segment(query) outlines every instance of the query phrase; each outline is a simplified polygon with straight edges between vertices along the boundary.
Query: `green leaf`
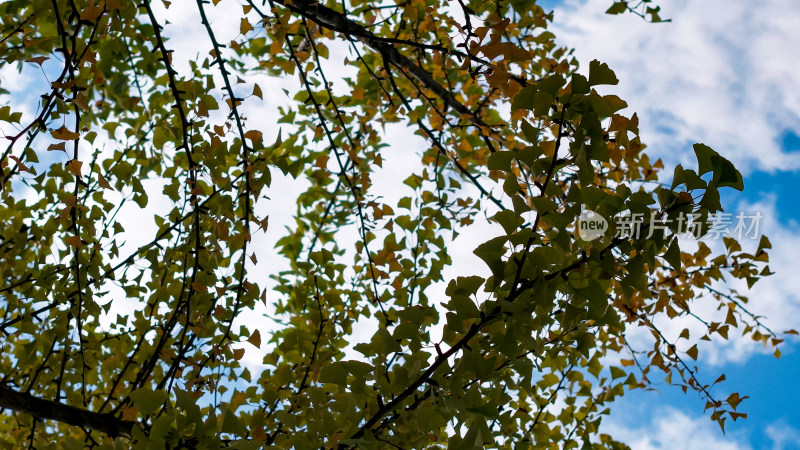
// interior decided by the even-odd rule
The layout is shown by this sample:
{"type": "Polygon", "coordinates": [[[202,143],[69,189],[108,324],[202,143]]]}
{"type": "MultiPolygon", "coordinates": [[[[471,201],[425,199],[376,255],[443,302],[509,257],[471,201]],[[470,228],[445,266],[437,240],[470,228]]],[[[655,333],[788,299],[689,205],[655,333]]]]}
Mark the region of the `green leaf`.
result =
{"type": "Polygon", "coordinates": [[[517,180],[517,176],[513,173],[509,173],[506,177],[503,185],[503,189],[506,194],[510,196],[514,195],[521,189],[518,181],[517,180]]]}
{"type": "Polygon", "coordinates": [[[485,262],[492,272],[495,278],[501,278],[503,273],[504,263],[502,257],[506,251],[505,245],[508,240],[507,236],[501,236],[492,239],[479,245],[473,252],[473,253],[485,262]]]}
{"type": "Polygon", "coordinates": [[[621,1],[620,1],[612,4],[612,5],[606,12],[606,14],[616,15],[617,14],[621,14],[627,11],[627,6],[625,2],[621,1]]]}
{"type": "Polygon", "coordinates": [[[590,91],[590,86],[588,80],[582,74],[574,73],[571,78],[572,86],[572,93],[578,95],[588,94],[590,91]]]}
{"type": "Polygon", "coordinates": [[[612,379],[616,379],[621,378],[626,376],[627,374],[624,370],[620,368],[615,366],[611,366],[610,368],[611,376],[612,374],[612,379]]]}
{"type": "Polygon", "coordinates": [[[590,72],[588,81],[591,86],[606,84],[611,85],[616,85],[619,81],[612,70],[611,70],[606,63],[601,63],[597,60],[592,60],[590,63],[590,72]]]}
{"type": "Polygon", "coordinates": [[[683,167],[677,164],[674,170],[673,179],[671,187],[674,190],[676,186],[686,183],[686,178],[683,167]]]}
{"type": "Polygon", "coordinates": [[[542,91],[538,91],[533,100],[533,109],[534,115],[539,116],[547,115],[549,111],[555,100],[555,96],[548,92],[542,91]]]}
{"type": "Polygon", "coordinates": [[[525,137],[528,142],[534,145],[538,143],[539,139],[540,130],[532,126],[528,121],[523,119],[521,123],[521,128],[525,137]]]}
{"type": "Polygon", "coordinates": [[[511,171],[511,162],[514,158],[514,152],[510,151],[498,151],[491,154],[488,159],[487,163],[487,167],[491,170],[499,170],[509,172],[511,171]]]}
{"type": "Polygon", "coordinates": [[[322,383],[331,383],[344,386],[347,384],[348,368],[344,362],[334,362],[322,367],[319,374],[318,381],[322,383]]]}
{"type": "Polygon", "coordinates": [[[220,431],[224,433],[232,433],[232,434],[244,437],[247,432],[246,428],[242,422],[231,410],[226,408],[223,417],[221,426],[220,431]]]}
{"type": "Polygon", "coordinates": [[[501,225],[507,234],[512,234],[524,221],[521,217],[512,210],[507,209],[496,213],[493,219],[501,225]]]}
{"type": "Polygon", "coordinates": [[[685,170],[685,184],[688,190],[703,189],[707,188],[707,183],[701,178],[698,175],[694,170],[685,170]]]}
{"type": "Polygon", "coordinates": [[[663,256],[663,257],[670,265],[674,270],[678,271],[681,269],[681,265],[680,250],[677,237],[674,237],[671,242],[663,256]]]}
{"type": "Polygon", "coordinates": [[[699,203],[702,206],[712,213],[722,210],[719,193],[715,186],[709,186],[704,193],[702,198],[699,203]]]}
{"type": "Polygon", "coordinates": [[[154,391],[149,388],[144,387],[130,393],[130,397],[133,402],[133,405],[144,415],[150,415],[160,410],[166,397],[166,392],[162,390],[158,390],[154,391]]]}
{"type": "Polygon", "coordinates": [[[558,95],[559,90],[563,87],[566,82],[565,78],[559,74],[548,76],[537,82],[538,91],[547,93],[554,98],[558,95]]]}
{"type": "Polygon", "coordinates": [[[713,182],[719,187],[731,187],[737,190],[742,191],[744,188],[743,178],[741,174],[730,161],[718,155],[711,155],[711,162],[714,174],[713,177],[713,182]]]}
{"type": "Polygon", "coordinates": [[[451,296],[455,295],[470,296],[476,294],[485,281],[485,279],[479,276],[470,276],[466,277],[458,277],[450,282],[445,292],[446,295],[451,296]]]}
{"type": "Polygon", "coordinates": [[[698,166],[699,168],[698,173],[702,175],[709,172],[713,170],[712,160],[712,156],[719,155],[714,150],[704,144],[700,143],[693,144],[693,146],[698,162],[698,166]]]}
{"type": "Polygon", "coordinates": [[[532,109],[533,105],[533,100],[538,90],[538,85],[531,85],[524,88],[514,96],[511,107],[512,111],[515,111],[521,109],[532,109]]]}
{"type": "Polygon", "coordinates": [[[374,367],[367,363],[360,361],[353,360],[343,361],[346,366],[349,373],[358,379],[363,379],[369,374],[373,373],[374,367]]]}

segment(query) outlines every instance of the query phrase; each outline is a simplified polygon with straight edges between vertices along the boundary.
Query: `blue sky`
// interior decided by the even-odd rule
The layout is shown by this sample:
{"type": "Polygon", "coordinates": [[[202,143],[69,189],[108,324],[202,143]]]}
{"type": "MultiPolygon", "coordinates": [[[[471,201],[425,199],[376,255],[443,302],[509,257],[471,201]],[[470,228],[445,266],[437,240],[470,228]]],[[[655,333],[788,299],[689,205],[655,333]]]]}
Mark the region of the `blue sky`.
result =
{"type": "MultiPolygon", "coordinates": [[[[610,0],[545,1],[543,5],[556,11],[553,26],[560,43],[574,48],[582,65],[595,58],[608,63],[621,81],[613,92],[629,102],[629,111],[639,114],[643,141],[649,145],[649,153],[663,159],[670,175],[675,164],[695,167],[691,143],[704,142],[734,162],[745,176],[745,192],[729,191],[721,193],[723,205],[728,212],[760,210],[766,217],[762,230],[773,242],[770,267],[776,275],[753,286],[748,307],[766,316],[766,323],[777,331],[800,326],[800,300],[795,273],[800,267],[794,257],[800,245],[800,202],[796,201],[800,180],[800,103],[800,76],[797,71],[800,54],[800,8],[790,1],[768,0],[760,3],[686,0],[662,2],[663,17],[673,18],[671,23],[649,25],[631,16],[603,16],[610,0]]],[[[783,356],[778,360],[760,346],[732,337],[733,343],[700,345],[699,369],[703,380],[712,381],[722,372],[728,378],[712,391],[724,399],[731,391],[751,396],[738,407],[750,416],[735,423],[727,420],[725,435],[703,412],[704,400],[673,387],[659,386],[660,392],[634,391],[615,404],[603,427],[638,449],[715,448],[742,449],[800,449],[800,416],[796,409],[800,400],[798,339],[790,339],[781,349],[783,356]]]]}

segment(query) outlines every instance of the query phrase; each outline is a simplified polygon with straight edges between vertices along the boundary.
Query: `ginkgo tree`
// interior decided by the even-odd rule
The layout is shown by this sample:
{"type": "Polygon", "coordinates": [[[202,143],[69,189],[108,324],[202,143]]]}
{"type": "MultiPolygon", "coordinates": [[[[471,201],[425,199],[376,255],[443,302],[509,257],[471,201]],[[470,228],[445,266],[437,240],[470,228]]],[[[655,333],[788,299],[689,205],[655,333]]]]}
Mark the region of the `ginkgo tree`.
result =
{"type": "MultiPolygon", "coordinates": [[[[598,428],[614,398],[664,380],[696,395],[719,424],[746,416],[736,408],[745,396],[715,387],[696,368],[699,340],[726,339],[734,331],[775,346],[782,339],[746,308],[747,298],[729,287],[736,278],[751,284],[769,274],[766,237],[750,252],[729,236],[718,255],[702,242],[688,246],[678,239],[689,222],[701,236],[721,207],[719,189],[744,189],[740,173],[721,154],[696,143],[697,170],[678,166],[671,177],[643,151],[636,115],[623,115],[627,103],[603,90],[619,82],[610,67],[596,60],[582,68],[547,28],[553,16],[534,1],[435,1],[187,0],[8,0],[0,3],[0,66],[25,75],[24,92],[6,85],[0,93],[0,126],[4,135],[0,156],[0,327],[3,351],[0,360],[0,441],[5,448],[332,448],[587,448],[624,447],[598,428]],[[474,252],[489,270],[444,280],[452,239],[489,218],[495,233],[474,242],[474,252]],[[178,7],[196,19],[195,55],[173,53],[164,11],[178,7]],[[611,223],[621,218],[644,217],[636,233],[620,233],[612,225],[586,240],[578,225],[585,210],[611,223]],[[292,227],[271,229],[265,207],[285,197],[297,199],[292,227]],[[656,324],[662,318],[698,320],[704,332],[669,337],[656,324]],[[423,148],[388,144],[386,128],[401,125],[425,141],[423,148]],[[408,168],[404,183],[382,193],[375,174],[408,168]],[[125,238],[153,213],[157,231],[132,247],[125,238]],[[286,267],[266,275],[253,268],[278,252],[286,267]],[[650,332],[650,348],[633,347],[626,336],[639,328],[650,332]],[[718,304],[723,319],[699,315],[695,299],[718,304]],[[264,327],[242,325],[262,304],[269,306],[264,327]],[[382,167],[398,150],[414,164],[382,167]],[[261,120],[259,113],[282,98],[287,100],[270,112],[279,122],[261,120]],[[256,244],[263,233],[280,236],[275,247],[256,244]],[[373,335],[356,343],[350,336],[366,328],[373,335]],[[135,202],[140,217],[118,213],[135,202]],[[303,192],[291,192],[290,177],[302,181],[303,192]],[[258,357],[258,371],[243,361],[258,357]]],[[[609,14],[633,12],[648,21],[660,22],[658,7],[646,1],[611,3],[609,14]]]]}

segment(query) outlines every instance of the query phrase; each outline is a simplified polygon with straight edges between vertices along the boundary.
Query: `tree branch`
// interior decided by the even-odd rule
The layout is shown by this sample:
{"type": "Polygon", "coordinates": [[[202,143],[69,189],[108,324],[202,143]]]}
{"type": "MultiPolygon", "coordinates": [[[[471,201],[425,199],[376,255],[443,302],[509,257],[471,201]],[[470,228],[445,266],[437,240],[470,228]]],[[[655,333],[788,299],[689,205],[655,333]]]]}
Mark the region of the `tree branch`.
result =
{"type": "Polygon", "coordinates": [[[114,438],[119,436],[130,437],[135,422],[121,420],[110,413],[96,413],[54,401],[44,400],[25,393],[21,393],[0,385],[0,407],[27,414],[39,419],[45,419],[52,420],[70,425],[77,426],[102,432],[114,438]]]}
{"type": "MultiPolygon", "coordinates": [[[[468,116],[475,125],[481,127],[488,127],[478,115],[456,99],[452,93],[438,82],[425,70],[398,51],[390,40],[376,36],[363,26],[355,22],[342,13],[310,0],[275,0],[275,2],[293,11],[323,27],[351,36],[360,38],[362,42],[382,55],[386,61],[397,67],[406,71],[441,98],[444,103],[459,114],[468,116]]],[[[252,2],[248,1],[250,5],[254,6],[252,2]]]]}

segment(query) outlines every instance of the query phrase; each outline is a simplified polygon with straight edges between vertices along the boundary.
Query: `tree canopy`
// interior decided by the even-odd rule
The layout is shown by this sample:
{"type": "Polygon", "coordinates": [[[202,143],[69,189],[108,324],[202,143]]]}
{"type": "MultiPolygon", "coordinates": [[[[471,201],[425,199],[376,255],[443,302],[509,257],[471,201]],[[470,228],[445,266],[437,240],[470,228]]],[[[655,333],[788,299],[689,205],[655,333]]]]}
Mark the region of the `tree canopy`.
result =
{"type": "MultiPolygon", "coordinates": [[[[706,145],[696,143],[697,170],[677,166],[670,178],[660,161],[651,161],[638,134],[638,118],[621,98],[603,91],[619,82],[611,68],[596,59],[584,68],[548,29],[553,14],[531,0],[263,1],[8,0],[0,3],[0,68],[26,76],[24,91],[0,87],[0,127],[5,137],[0,156],[0,327],[3,350],[0,360],[0,444],[6,448],[335,448],[625,448],[598,427],[616,397],[663,380],[697,396],[720,426],[747,415],[737,409],[744,395],[715,396],[710,387],[725,378],[697,372],[698,342],[740,333],[774,346],[782,339],[747,309],[748,297],[729,288],[730,280],[744,279],[749,286],[769,274],[766,236],[751,251],[729,236],[718,254],[702,241],[686,245],[679,234],[705,235],[721,207],[719,188],[743,189],[742,176],[728,160],[706,145]],[[488,220],[495,233],[472,244],[489,271],[444,279],[455,237],[488,220]],[[191,55],[174,52],[165,13],[178,7],[196,22],[191,55]],[[283,230],[268,226],[277,199],[296,198],[293,225],[283,230]],[[656,324],[685,316],[701,322],[705,333],[669,336],[656,324]],[[425,140],[421,148],[391,140],[386,130],[399,124],[425,140]],[[157,232],[131,245],[128,241],[153,213],[157,232]],[[648,330],[651,347],[635,349],[626,337],[633,330],[648,330]],[[697,314],[697,301],[717,304],[723,320],[697,314]],[[287,261],[282,271],[257,271],[258,262],[279,258],[287,261]],[[405,182],[387,189],[381,177],[390,172],[405,182]],[[625,220],[636,225],[625,233],[609,224],[625,220]],[[597,219],[588,236],[580,218],[597,219]],[[367,328],[372,336],[357,342],[352,335],[367,328]],[[275,246],[258,244],[271,235],[280,235],[275,246]],[[119,213],[134,202],[140,216],[119,213]],[[431,288],[445,282],[444,295],[431,288]]],[[[659,7],[644,1],[610,3],[609,14],[632,13],[658,23],[659,7]]]]}

